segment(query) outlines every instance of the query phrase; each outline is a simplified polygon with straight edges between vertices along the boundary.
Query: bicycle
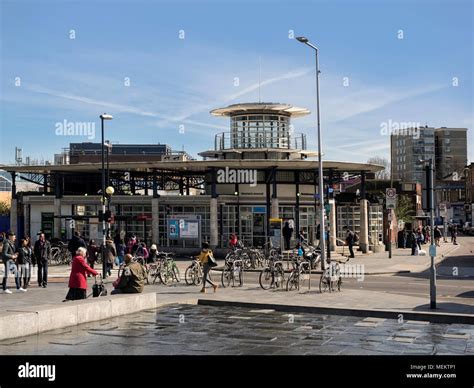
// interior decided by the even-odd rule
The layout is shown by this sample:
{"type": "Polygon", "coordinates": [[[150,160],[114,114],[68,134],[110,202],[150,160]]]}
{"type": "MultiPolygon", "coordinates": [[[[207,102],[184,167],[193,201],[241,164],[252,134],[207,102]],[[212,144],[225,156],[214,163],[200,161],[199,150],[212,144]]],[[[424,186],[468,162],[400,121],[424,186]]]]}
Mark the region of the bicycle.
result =
{"type": "Polygon", "coordinates": [[[283,262],[278,256],[269,262],[268,266],[264,268],[261,272],[259,276],[259,283],[262,289],[267,290],[271,288],[278,288],[282,287],[285,280],[283,265],[283,262]]]}
{"type": "Polygon", "coordinates": [[[166,253],[165,257],[162,257],[160,263],[159,270],[157,271],[153,280],[153,283],[155,283],[157,278],[159,278],[162,284],[168,284],[171,279],[171,281],[175,280],[179,283],[181,279],[179,270],[173,258],[168,256],[166,253]]]}
{"type": "Polygon", "coordinates": [[[332,262],[328,263],[320,278],[319,287],[320,293],[323,293],[327,291],[331,292],[335,290],[334,286],[337,285],[338,291],[341,291],[342,279],[339,262],[335,261],[330,261],[332,262]]]}
{"type": "Polygon", "coordinates": [[[50,263],[59,265],[64,264],[70,264],[72,259],[71,253],[68,250],[68,245],[62,242],[58,242],[56,243],[51,248],[51,256],[50,263]]]}
{"type": "Polygon", "coordinates": [[[224,288],[229,287],[232,281],[232,287],[234,287],[237,281],[239,286],[243,286],[243,268],[244,262],[240,259],[230,259],[225,262],[221,277],[221,283],[224,288]]]}
{"type": "Polygon", "coordinates": [[[286,289],[287,291],[291,291],[295,289],[300,290],[300,287],[304,287],[306,280],[309,280],[310,274],[310,261],[305,259],[301,260],[297,259],[293,261],[293,266],[294,268],[290,274],[287,282],[286,289]]]}
{"type": "Polygon", "coordinates": [[[202,264],[197,260],[193,257],[192,258],[192,263],[186,268],[185,275],[185,281],[187,285],[197,285],[201,284],[202,280],[203,274],[202,264]]]}

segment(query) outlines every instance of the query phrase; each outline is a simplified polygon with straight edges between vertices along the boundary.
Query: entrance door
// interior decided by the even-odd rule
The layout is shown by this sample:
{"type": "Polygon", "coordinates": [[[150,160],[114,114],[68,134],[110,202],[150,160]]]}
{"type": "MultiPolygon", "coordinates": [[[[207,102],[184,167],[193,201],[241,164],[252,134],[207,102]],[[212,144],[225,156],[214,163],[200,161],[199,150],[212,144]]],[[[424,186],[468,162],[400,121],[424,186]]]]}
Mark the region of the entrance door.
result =
{"type": "Polygon", "coordinates": [[[266,213],[260,213],[262,212],[256,213],[254,211],[253,216],[253,246],[256,247],[261,247],[265,244],[265,240],[266,232],[265,234],[266,220],[266,213]]]}

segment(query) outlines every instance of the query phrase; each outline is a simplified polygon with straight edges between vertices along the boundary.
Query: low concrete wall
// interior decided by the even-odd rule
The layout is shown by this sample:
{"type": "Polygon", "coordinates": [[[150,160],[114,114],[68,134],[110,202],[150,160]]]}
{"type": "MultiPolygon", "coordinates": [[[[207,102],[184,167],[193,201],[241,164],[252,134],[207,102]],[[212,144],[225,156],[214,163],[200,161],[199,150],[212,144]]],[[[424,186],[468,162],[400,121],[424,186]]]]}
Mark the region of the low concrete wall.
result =
{"type": "Polygon", "coordinates": [[[13,338],[36,334],[47,331],[110,318],[133,313],[143,310],[157,308],[156,293],[141,293],[143,294],[119,295],[111,296],[82,301],[68,302],[61,306],[53,305],[43,305],[32,308],[19,309],[12,311],[7,311],[0,315],[0,340],[13,338]]]}

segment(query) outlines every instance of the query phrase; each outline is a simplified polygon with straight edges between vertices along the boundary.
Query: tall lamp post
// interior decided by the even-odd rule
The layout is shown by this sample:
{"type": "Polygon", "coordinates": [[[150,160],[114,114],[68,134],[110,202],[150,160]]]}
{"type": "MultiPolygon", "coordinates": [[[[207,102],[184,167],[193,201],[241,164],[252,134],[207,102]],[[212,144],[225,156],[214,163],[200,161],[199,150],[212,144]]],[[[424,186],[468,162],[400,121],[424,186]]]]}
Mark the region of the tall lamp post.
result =
{"type": "Polygon", "coordinates": [[[326,265],[325,238],[326,238],[324,210],[324,178],[323,173],[322,148],[320,118],[320,107],[319,84],[319,75],[318,48],[309,42],[309,40],[305,37],[297,37],[296,39],[300,42],[315,50],[316,81],[316,92],[317,114],[317,126],[318,148],[318,164],[319,172],[318,170],[319,186],[320,208],[320,232],[321,242],[320,240],[321,255],[322,269],[325,269],[326,265]]]}
{"type": "Polygon", "coordinates": [[[104,139],[104,120],[112,120],[113,116],[105,113],[100,115],[101,123],[101,160],[102,164],[101,173],[101,182],[102,204],[102,243],[101,247],[102,267],[102,276],[104,280],[107,276],[107,270],[105,256],[106,234],[106,222],[105,218],[106,208],[106,185],[105,162],[105,154],[104,150],[105,146],[104,139]]]}
{"type": "Polygon", "coordinates": [[[419,163],[428,163],[425,167],[426,171],[426,194],[427,200],[426,204],[429,211],[430,227],[430,255],[431,259],[430,272],[430,309],[436,309],[436,270],[434,261],[435,259],[435,252],[436,248],[434,240],[434,165],[433,158],[429,158],[431,159],[420,160],[419,163]]]}

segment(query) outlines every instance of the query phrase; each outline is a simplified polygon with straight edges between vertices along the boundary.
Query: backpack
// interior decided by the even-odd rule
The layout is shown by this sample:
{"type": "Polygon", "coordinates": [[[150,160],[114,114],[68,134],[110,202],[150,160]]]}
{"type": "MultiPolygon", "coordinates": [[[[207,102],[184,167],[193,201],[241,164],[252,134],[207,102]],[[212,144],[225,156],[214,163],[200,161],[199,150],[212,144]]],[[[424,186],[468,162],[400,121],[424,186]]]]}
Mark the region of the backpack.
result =
{"type": "Polygon", "coordinates": [[[359,240],[359,236],[355,231],[354,233],[353,240],[354,242],[358,242],[359,240]]]}

